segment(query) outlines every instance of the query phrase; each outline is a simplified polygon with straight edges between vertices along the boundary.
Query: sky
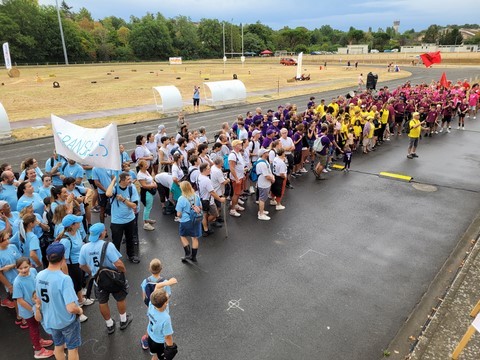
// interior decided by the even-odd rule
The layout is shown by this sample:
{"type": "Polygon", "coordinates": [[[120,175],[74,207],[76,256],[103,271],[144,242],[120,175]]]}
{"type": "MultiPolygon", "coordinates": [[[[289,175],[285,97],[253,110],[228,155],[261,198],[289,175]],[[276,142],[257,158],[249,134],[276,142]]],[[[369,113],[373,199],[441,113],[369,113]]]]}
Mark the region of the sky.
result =
{"type": "MultiPolygon", "coordinates": [[[[276,30],[287,26],[291,28],[302,26],[311,30],[326,25],[345,31],[352,27],[366,31],[371,27],[373,31],[393,25],[394,20],[400,21],[399,31],[403,32],[412,28],[418,31],[426,29],[431,23],[443,26],[450,24],[479,23],[479,0],[462,0],[458,2],[446,0],[346,0],[341,1],[321,0],[161,0],[65,0],[76,12],[82,7],[86,8],[96,20],[112,15],[128,21],[131,15],[142,18],[147,12],[154,13],[160,12],[165,18],[173,18],[179,15],[190,17],[192,21],[199,21],[203,18],[216,19],[236,24],[254,23],[258,21],[276,30]]],[[[54,5],[56,0],[38,0],[41,5],[54,5]]]]}

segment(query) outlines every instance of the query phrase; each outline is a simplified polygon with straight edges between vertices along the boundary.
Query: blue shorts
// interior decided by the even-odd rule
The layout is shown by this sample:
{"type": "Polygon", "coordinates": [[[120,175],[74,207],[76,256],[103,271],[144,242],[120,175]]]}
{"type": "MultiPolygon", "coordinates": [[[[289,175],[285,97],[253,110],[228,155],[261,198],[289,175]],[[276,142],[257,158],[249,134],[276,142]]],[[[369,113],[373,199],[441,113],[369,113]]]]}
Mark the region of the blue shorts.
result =
{"type": "Polygon", "coordinates": [[[55,346],[63,346],[65,343],[68,350],[72,350],[80,347],[82,342],[81,337],[81,332],[80,321],[76,320],[64,328],[59,330],[55,329],[51,329],[52,338],[55,346]]]}

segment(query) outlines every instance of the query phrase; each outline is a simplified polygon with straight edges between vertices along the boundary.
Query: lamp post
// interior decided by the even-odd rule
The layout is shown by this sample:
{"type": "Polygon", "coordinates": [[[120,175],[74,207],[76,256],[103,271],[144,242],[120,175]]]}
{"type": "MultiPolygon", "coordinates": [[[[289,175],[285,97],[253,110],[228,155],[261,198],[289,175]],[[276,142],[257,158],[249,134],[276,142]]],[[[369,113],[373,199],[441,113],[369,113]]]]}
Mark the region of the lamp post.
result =
{"type": "Polygon", "coordinates": [[[65,42],[63,30],[60,13],[58,2],[58,0],[56,0],[56,4],[58,19],[61,37],[64,55],[66,65],[69,65],[67,52],[65,42]]]}

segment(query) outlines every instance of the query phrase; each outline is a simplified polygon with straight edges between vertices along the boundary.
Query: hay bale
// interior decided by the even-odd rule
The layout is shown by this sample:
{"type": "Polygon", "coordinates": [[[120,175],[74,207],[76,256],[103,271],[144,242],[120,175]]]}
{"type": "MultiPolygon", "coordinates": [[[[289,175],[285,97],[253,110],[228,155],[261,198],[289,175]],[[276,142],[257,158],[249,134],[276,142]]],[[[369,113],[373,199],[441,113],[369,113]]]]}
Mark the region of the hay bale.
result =
{"type": "Polygon", "coordinates": [[[8,71],[8,76],[12,78],[18,78],[20,76],[20,72],[17,68],[13,68],[8,71]]]}
{"type": "Polygon", "coordinates": [[[119,79],[119,77],[114,77],[114,79],[119,79]]]}

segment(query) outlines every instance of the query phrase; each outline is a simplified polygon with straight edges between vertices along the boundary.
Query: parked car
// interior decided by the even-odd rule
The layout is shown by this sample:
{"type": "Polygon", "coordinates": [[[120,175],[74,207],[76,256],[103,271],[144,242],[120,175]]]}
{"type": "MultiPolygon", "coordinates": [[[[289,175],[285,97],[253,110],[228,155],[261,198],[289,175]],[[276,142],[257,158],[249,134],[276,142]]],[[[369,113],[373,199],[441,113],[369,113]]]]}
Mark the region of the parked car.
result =
{"type": "Polygon", "coordinates": [[[379,53],[379,50],[375,49],[371,49],[370,53],[379,53]]]}
{"type": "Polygon", "coordinates": [[[244,56],[248,56],[253,57],[258,55],[254,52],[244,52],[244,56]]]}
{"type": "Polygon", "coordinates": [[[313,51],[309,54],[312,55],[322,55],[322,52],[320,51],[313,51]]]}
{"type": "Polygon", "coordinates": [[[392,52],[399,52],[399,49],[394,48],[393,50],[392,48],[392,52]]]}
{"type": "Polygon", "coordinates": [[[295,66],[297,65],[297,61],[295,59],[291,58],[283,58],[280,60],[280,64],[287,66],[295,66]]]}

